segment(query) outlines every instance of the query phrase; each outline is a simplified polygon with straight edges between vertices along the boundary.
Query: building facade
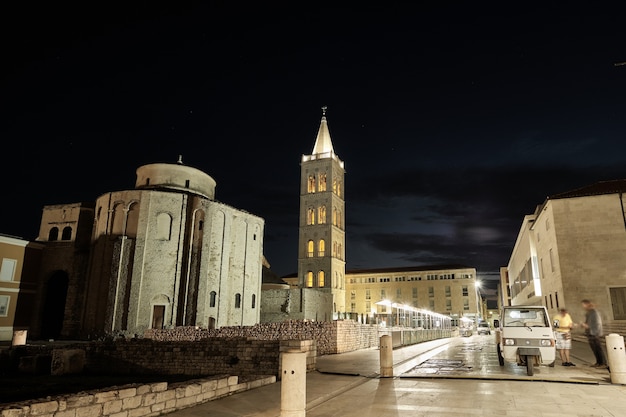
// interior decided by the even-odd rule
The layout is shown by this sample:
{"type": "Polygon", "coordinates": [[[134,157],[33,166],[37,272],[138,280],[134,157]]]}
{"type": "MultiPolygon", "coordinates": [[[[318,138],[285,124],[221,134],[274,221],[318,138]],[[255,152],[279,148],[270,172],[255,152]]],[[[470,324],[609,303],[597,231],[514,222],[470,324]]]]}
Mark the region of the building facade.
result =
{"type": "Polygon", "coordinates": [[[39,315],[33,326],[36,334],[48,338],[92,337],[107,334],[141,335],[146,329],[185,326],[217,327],[255,324],[259,322],[262,274],[264,219],[214,200],[216,182],[206,173],[185,165],[180,161],[176,164],[150,164],[138,168],[135,189],[105,193],[93,205],[71,204],[45,207],[38,240],[46,245],[42,261],[38,307],[39,315]]]}
{"type": "Polygon", "coordinates": [[[38,271],[43,245],[12,236],[0,235],[0,341],[12,341],[14,331],[28,330],[32,316],[32,308],[34,304],[38,271]]]}
{"type": "Polygon", "coordinates": [[[567,307],[575,322],[584,321],[584,312],[580,306],[582,298],[594,300],[602,316],[606,333],[626,333],[626,241],[626,217],[625,204],[626,180],[603,181],[582,188],[548,197],[532,215],[525,216],[505,272],[501,273],[503,292],[509,292],[511,305],[536,304],[545,305],[553,314],[561,307],[567,307]]]}
{"type": "Polygon", "coordinates": [[[393,314],[397,313],[397,308],[392,310],[393,306],[404,306],[408,309],[416,309],[436,313],[450,318],[453,326],[458,326],[460,319],[464,317],[473,321],[477,320],[480,314],[481,303],[476,286],[476,268],[459,265],[440,265],[438,266],[425,266],[350,270],[346,271],[346,304],[350,313],[361,322],[375,323],[388,325],[395,323],[393,314]]]}

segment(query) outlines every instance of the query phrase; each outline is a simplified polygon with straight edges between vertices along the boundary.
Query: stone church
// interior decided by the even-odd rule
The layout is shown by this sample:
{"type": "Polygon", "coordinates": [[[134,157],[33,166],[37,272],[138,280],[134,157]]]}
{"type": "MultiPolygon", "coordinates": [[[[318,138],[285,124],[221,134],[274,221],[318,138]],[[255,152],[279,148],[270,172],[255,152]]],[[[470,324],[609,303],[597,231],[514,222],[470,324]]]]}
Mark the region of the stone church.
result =
{"type": "Polygon", "coordinates": [[[141,335],[147,328],[166,328],[178,326],[198,326],[210,328],[253,325],[260,321],[260,295],[262,279],[264,219],[215,200],[216,181],[207,174],[193,167],[184,166],[180,158],[177,164],[158,163],[138,167],[135,189],[104,193],[92,204],[81,203],[44,206],[38,241],[44,243],[35,316],[30,331],[33,338],[87,338],[108,334],[141,335]]]}

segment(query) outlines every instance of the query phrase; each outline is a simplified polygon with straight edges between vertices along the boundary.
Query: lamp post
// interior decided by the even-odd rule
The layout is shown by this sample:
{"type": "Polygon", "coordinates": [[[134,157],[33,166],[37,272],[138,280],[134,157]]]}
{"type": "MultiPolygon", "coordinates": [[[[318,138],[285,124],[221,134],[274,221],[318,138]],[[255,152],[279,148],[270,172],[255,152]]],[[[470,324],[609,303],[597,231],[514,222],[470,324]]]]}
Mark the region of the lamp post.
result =
{"type": "Polygon", "coordinates": [[[480,318],[482,300],[480,294],[481,282],[477,280],[475,281],[476,299],[476,308],[477,306],[476,314],[475,319],[476,317],[476,328],[478,327],[478,323],[480,318]]]}

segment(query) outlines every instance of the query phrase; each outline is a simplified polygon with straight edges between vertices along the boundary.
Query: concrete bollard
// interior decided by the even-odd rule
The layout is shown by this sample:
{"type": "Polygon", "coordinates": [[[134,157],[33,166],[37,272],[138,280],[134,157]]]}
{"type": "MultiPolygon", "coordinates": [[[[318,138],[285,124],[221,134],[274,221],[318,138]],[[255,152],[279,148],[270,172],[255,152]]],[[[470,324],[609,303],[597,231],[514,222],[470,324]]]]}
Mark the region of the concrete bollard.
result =
{"type": "Polygon", "coordinates": [[[27,335],[27,330],[15,330],[13,333],[12,346],[21,346],[26,345],[27,335]]]}
{"type": "Polygon", "coordinates": [[[289,350],[282,353],[281,400],[281,417],[304,417],[306,414],[306,353],[299,350],[289,350]]]}
{"type": "Polygon", "coordinates": [[[626,384],[626,355],[624,341],[624,337],[618,334],[611,333],[605,337],[606,342],[608,365],[610,372],[611,382],[615,384],[626,384]]]}
{"type": "Polygon", "coordinates": [[[393,354],[392,337],[388,335],[384,335],[380,337],[379,347],[380,361],[380,377],[393,377],[393,354]]]}

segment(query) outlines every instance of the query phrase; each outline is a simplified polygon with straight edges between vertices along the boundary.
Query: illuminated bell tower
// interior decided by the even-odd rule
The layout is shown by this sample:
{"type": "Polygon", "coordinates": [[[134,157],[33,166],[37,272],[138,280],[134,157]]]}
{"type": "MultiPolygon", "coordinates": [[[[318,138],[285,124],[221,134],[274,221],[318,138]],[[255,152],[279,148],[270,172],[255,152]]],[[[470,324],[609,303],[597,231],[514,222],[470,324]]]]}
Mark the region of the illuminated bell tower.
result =
{"type": "Polygon", "coordinates": [[[345,212],[344,189],[344,164],[334,152],[326,118],[326,107],[322,107],[322,118],[312,154],[302,156],[301,169],[298,266],[299,288],[312,288],[330,292],[333,296],[333,313],[346,312],[345,301],[345,212]]]}

